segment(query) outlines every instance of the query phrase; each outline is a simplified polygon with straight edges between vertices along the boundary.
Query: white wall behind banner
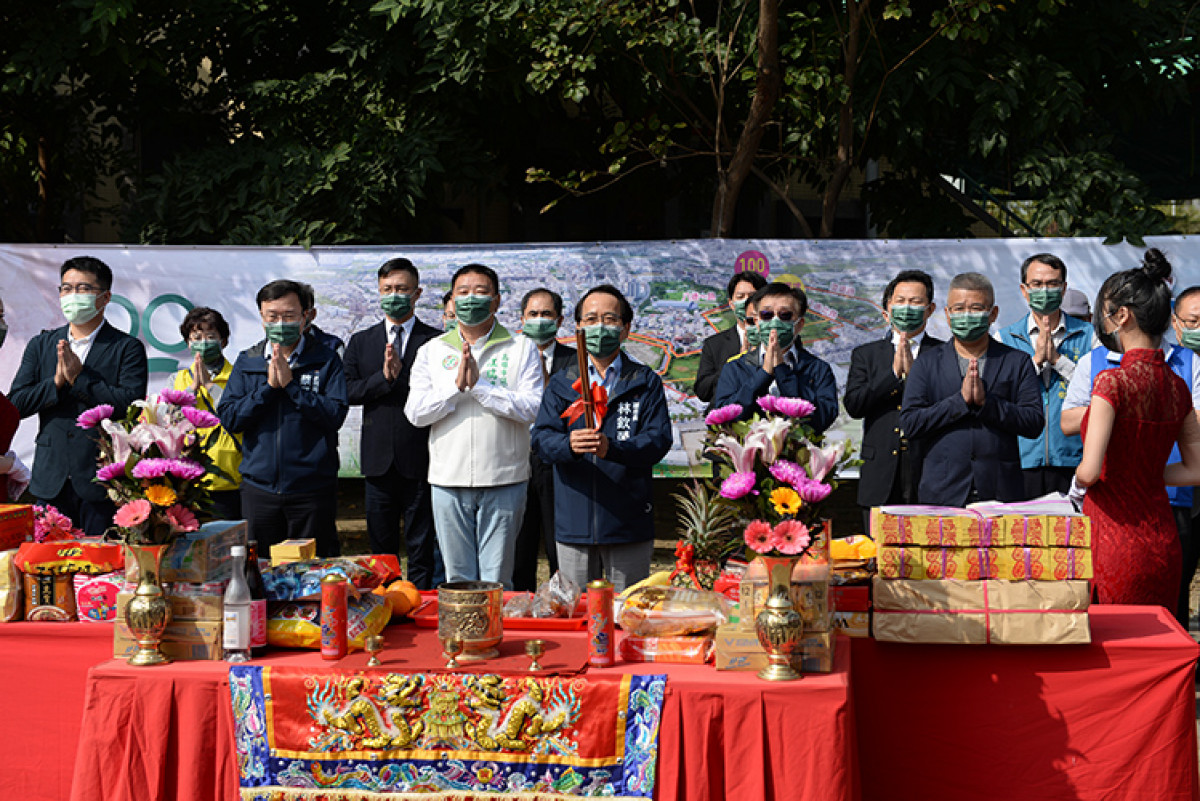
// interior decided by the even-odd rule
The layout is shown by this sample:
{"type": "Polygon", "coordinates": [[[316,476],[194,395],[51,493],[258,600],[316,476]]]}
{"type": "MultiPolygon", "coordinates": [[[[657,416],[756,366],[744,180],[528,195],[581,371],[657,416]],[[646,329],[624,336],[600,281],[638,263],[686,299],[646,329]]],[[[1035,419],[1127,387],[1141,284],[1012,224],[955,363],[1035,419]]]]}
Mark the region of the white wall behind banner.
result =
{"type": "MultiPolygon", "coordinates": [[[[0,354],[0,389],[9,389],[27,342],[40,331],[65,325],[57,301],[58,268],[69,257],[92,254],[109,264],[115,275],[109,321],[145,342],[150,362],[152,390],[167,386],[170,374],[190,361],[177,327],[189,308],[204,305],[218,309],[232,326],[228,359],[264,336],[253,297],[260,286],[279,277],[312,283],[318,295],[318,325],[344,339],[381,319],[374,271],[387,259],[403,255],[418,265],[424,290],[416,313],[427,322],[440,326],[441,298],[455,269],[473,261],[494,267],[502,279],[501,323],[516,331],[522,294],[544,285],[562,294],[567,306],[563,337],[573,335],[573,304],[589,287],[610,282],[623,290],[635,307],[634,331],[627,350],[663,374],[675,428],[675,446],[658,471],[665,475],[691,472],[702,431],[703,405],[690,394],[703,337],[731,324],[723,290],[740,257],[754,250],[764,256],[770,278],[799,284],[809,293],[810,313],[804,333],[804,345],[831,364],[843,390],[852,348],[886,333],[879,306],[884,285],[901,269],[922,268],[934,276],[938,309],[930,331],[944,337],[947,331],[941,305],[951,276],[964,271],[982,272],[996,285],[1000,327],[1027,313],[1018,286],[1020,261],[1036,252],[1056,253],[1068,266],[1068,284],[1087,293],[1090,302],[1107,274],[1139,264],[1142,250],[1128,244],[1106,246],[1098,239],[991,239],[983,240],[703,240],[636,242],[349,248],[232,248],[0,245],[0,297],[5,301],[10,332],[0,354]]],[[[1175,291],[1200,283],[1200,237],[1151,237],[1146,245],[1162,248],[1176,269],[1175,291]]],[[[358,475],[360,415],[354,408],[339,438],[343,475],[358,475]]],[[[23,420],[14,448],[29,463],[37,418],[23,420]]],[[[858,439],[861,428],[842,414],[832,433],[858,439]]]]}

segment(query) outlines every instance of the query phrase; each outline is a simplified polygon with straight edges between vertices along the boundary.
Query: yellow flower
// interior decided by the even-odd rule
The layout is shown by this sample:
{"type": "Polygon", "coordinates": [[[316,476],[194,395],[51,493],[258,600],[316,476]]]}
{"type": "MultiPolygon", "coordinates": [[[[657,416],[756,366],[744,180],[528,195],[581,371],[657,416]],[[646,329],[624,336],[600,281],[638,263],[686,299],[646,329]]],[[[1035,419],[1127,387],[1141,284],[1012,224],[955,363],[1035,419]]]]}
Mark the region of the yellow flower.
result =
{"type": "Polygon", "coordinates": [[[176,493],[169,487],[155,484],[147,487],[145,493],[146,499],[156,506],[165,507],[173,505],[177,499],[176,493]]]}
{"type": "Polygon", "coordinates": [[[775,489],[769,496],[770,501],[773,505],[776,512],[782,515],[789,515],[797,513],[803,504],[802,500],[796,491],[788,487],[775,489]]]}

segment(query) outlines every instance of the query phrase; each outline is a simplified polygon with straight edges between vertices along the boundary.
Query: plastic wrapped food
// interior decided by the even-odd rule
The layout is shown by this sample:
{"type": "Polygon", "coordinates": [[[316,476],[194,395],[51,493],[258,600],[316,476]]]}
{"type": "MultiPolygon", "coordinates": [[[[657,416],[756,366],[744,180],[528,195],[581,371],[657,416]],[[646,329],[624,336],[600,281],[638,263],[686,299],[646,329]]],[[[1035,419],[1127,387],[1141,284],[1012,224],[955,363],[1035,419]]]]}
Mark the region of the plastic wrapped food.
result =
{"type": "Polygon", "coordinates": [[[525,618],[532,617],[532,607],[534,599],[534,594],[527,592],[518,592],[511,597],[503,604],[502,615],[505,618],[525,618]]]}
{"type": "Polygon", "coordinates": [[[539,587],[533,601],[530,616],[536,618],[571,617],[578,603],[582,591],[577,583],[557,571],[550,579],[539,587]]]}
{"type": "Polygon", "coordinates": [[[714,639],[710,636],[648,637],[626,636],[620,640],[619,649],[620,658],[626,662],[647,662],[693,664],[702,664],[711,661],[714,649],[714,639]]]}
{"type": "Polygon", "coordinates": [[[361,556],[321,559],[277,565],[262,571],[268,601],[319,600],[321,595],[320,582],[326,575],[337,573],[346,578],[352,588],[350,595],[355,596],[355,590],[370,590],[399,576],[398,565],[393,571],[391,563],[395,563],[395,557],[388,557],[368,555],[361,556]]]}
{"type": "Polygon", "coordinates": [[[731,605],[726,597],[715,592],[666,586],[642,588],[625,599],[615,621],[628,634],[641,637],[663,637],[711,633],[730,619],[731,605]]]}
{"type": "MultiPolygon", "coordinates": [[[[271,646],[317,649],[321,648],[320,602],[296,602],[272,603],[269,608],[268,627],[268,642],[271,646]]],[[[383,596],[367,593],[360,598],[349,600],[347,615],[347,636],[348,646],[351,651],[363,648],[367,636],[381,633],[391,618],[391,606],[383,596]]]]}

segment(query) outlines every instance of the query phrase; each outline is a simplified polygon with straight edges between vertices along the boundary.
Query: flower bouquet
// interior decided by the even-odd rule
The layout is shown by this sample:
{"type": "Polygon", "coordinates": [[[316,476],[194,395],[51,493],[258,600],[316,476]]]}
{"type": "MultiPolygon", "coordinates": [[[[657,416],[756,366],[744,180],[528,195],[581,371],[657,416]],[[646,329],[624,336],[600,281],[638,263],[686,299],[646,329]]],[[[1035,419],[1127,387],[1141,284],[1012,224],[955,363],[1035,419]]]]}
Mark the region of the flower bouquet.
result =
{"type": "Polygon", "coordinates": [[[743,528],[742,537],[748,549],[762,556],[803,556],[813,545],[822,520],[822,504],[837,486],[836,477],[839,469],[851,462],[846,441],[827,444],[805,421],[816,408],[806,399],[766,395],[757,400],[760,411],[747,420],[739,420],[744,408],[736,404],[712,410],[704,420],[710,429],[704,443],[704,452],[716,461],[715,475],[722,500],[736,509],[743,528]]]}
{"type": "Polygon", "coordinates": [[[105,485],[109,496],[118,507],[112,521],[122,540],[132,545],[156,545],[170,543],[178,534],[198,530],[199,524],[196,514],[207,502],[209,492],[202,481],[213,465],[203,450],[199,430],[217,425],[219,421],[215,415],[195,407],[195,397],[190,392],[169,390],[132,403],[124,419],[113,420],[113,406],[102,404],[81,413],[76,424],[83,429],[98,429],[100,456],[96,481],[105,485]]]}
{"type": "Polygon", "coordinates": [[[54,505],[34,505],[34,542],[38,543],[76,540],[84,536],[84,532],[74,526],[70,518],[60,512],[54,505]]]}

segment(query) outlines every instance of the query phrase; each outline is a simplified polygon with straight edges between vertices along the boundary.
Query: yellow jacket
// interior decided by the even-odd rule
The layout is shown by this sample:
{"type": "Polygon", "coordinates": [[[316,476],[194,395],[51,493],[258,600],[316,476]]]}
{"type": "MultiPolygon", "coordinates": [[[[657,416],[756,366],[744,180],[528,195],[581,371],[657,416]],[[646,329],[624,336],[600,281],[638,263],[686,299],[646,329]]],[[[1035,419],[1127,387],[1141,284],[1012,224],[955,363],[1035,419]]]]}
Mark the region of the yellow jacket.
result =
{"type": "MultiPolygon", "coordinates": [[[[204,441],[204,450],[215,465],[226,473],[229,477],[214,473],[205,478],[210,491],[238,490],[242,481],[239,469],[242,457],[241,435],[232,435],[222,425],[208,429],[199,429],[204,441]]],[[[215,399],[207,388],[201,387],[197,395],[197,407],[215,414],[219,395],[215,399]]],[[[192,391],[193,375],[190,367],[175,373],[173,386],[175,390],[192,391]]],[[[225,359],[221,371],[213,377],[213,382],[221,391],[225,388],[232,371],[232,364],[225,359]]]]}

